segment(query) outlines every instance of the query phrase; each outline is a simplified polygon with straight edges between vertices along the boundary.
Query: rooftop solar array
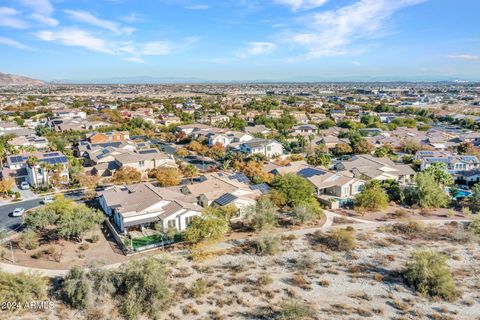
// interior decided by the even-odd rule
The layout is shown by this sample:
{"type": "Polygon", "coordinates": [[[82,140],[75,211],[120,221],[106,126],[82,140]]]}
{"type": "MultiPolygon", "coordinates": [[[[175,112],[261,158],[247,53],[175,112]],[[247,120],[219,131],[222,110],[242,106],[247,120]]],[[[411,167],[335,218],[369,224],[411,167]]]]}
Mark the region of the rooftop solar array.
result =
{"type": "Polygon", "coordinates": [[[43,154],[43,157],[46,158],[52,157],[56,157],[60,155],[58,152],[53,152],[55,153],[49,153],[43,154]]]}
{"type": "Polygon", "coordinates": [[[297,174],[305,178],[307,178],[318,175],[322,175],[325,174],[325,171],[313,168],[305,168],[303,169],[299,170],[297,174]]]}
{"type": "Polygon", "coordinates": [[[155,149],[149,149],[145,150],[141,150],[137,152],[140,154],[152,154],[157,153],[159,152],[155,149]]]}
{"type": "Polygon", "coordinates": [[[22,156],[14,156],[10,157],[11,162],[14,163],[20,163],[24,161],[24,157],[22,156]]]}
{"type": "Polygon", "coordinates": [[[230,176],[229,179],[234,180],[236,180],[242,183],[250,184],[250,179],[242,173],[237,173],[235,174],[230,176]]]}
{"type": "Polygon", "coordinates": [[[259,190],[263,193],[267,193],[271,191],[271,187],[264,183],[259,184],[250,186],[250,189],[255,190],[259,190]]]}
{"type": "Polygon", "coordinates": [[[230,203],[236,199],[238,198],[234,195],[229,193],[226,193],[214,201],[219,205],[222,206],[226,205],[230,203]]]}
{"type": "Polygon", "coordinates": [[[65,163],[68,162],[66,157],[62,156],[61,157],[47,158],[41,160],[44,162],[46,162],[53,165],[61,163],[65,163]]]}

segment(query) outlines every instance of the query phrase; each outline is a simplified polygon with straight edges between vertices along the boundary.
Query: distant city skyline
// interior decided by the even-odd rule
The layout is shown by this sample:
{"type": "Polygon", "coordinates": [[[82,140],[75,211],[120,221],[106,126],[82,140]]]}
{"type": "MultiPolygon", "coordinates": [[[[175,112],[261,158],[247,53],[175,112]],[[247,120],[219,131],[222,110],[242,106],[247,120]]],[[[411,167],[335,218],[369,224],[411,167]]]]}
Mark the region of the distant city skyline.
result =
{"type": "Polygon", "coordinates": [[[470,0],[228,0],[222,1],[176,0],[143,1],[123,0],[71,1],[49,0],[5,0],[0,3],[0,72],[18,74],[49,81],[56,80],[89,81],[100,79],[150,77],[158,78],[195,79],[213,81],[396,81],[480,80],[480,29],[477,22],[480,1],[470,0]]]}

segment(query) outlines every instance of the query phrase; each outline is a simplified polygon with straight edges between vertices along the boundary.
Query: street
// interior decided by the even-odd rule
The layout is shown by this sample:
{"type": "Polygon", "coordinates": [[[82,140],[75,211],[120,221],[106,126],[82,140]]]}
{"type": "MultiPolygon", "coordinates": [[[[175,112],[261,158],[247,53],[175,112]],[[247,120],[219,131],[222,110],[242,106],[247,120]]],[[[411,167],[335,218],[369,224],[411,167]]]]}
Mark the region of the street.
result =
{"type": "MultiPolygon", "coordinates": [[[[22,217],[12,217],[11,214],[15,208],[24,208],[27,212],[27,210],[35,208],[43,204],[41,202],[44,197],[38,197],[38,198],[15,202],[0,206],[0,230],[13,231],[17,229],[21,226],[22,221],[22,217]]],[[[70,198],[77,201],[84,196],[84,192],[72,192],[64,194],[66,198],[70,198]]]]}

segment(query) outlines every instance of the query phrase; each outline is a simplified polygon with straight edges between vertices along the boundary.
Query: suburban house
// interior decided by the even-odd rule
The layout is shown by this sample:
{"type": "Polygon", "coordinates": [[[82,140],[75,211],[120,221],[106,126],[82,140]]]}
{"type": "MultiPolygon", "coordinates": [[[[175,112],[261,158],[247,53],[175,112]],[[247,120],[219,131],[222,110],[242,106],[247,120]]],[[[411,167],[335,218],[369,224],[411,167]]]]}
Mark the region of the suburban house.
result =
{"type": "Polygon", "coordinates": [[[47,138],[43,137],[40,137],[35,134],[31,134],[33,135],[23,136],[17,136],[10,140],[9,143],[17,149],[21,148],[22,147],[27,148],[32,147],[36,149],[46,149],[48,146],[48,142],[47,138]]]}
{"type": "Polygon", "coordinates": [[[480,177],[479,173],[480,169],[480,161],[475,155],[456,155],[446,151],[418,151],[415,156],[415,160],[420,160],[420,168],[422,171],[426,169],[434,163],[443,163],[447,166],[447,171],[454,176],[455,180],[460,183],[465,182],[469,184],[480,181],[480,177]]]}
{"type": "Polygon", "coordinates": [[[263,139],[259,138],[255,138],[251,140],[241,144],[239,150],[247,155],[251,155],[259,153],[264,155],[268,158],[271,158],[277,155],[283,155],[283,148],[282,144],[274,140],[263,139]]]}
{"type": "Polygon", "coordinates": [[[233,143],[241,143],[249,141],[255,138],[251,135],[243,132],[234,131],[226,133],[207,135],[208,139],[208,146],[212,146],[217,143],[221,144],[225,147],[227,147],[233,143]]]}
{"type": "Polygon", "coordinates": [[[195,198],[188,197],[177,190],[168,188],[160,188],[156,187],[150,183],[140,183],[127,186],[115,186],[107,190],[99,192],[99,202],[102,209],[107,215],[113,219],[114,224],[119,231],[126,234],[132,229],[142,229],[148,227],[153,228],[155,224],[160,224],[165,232],[172,228],[179,230],[184,230],[189,224],[195,216],[199,216],[202,208],[190,201],[195,198]]]}
{"type": "Polygon", "coordinates": [[[319,174],[307,177],[307,180],[315,187],[318,200],[332,209],[335,209],[352,203],[354,196],[363,190],[365,183],[364,181],[354,177],[354,174],[348,171],[341,171],[337,172],[324,172],[324,174],[319,174]]]}
{"type": "Polygon", "coordinates": [[[202,182],[183,186],[181,191],[186,195],[190,195],[196,198],[199,205],[203,207],[210,206],[226,206],[232,204],[236,206],[239,211],[239,217],[246,213],[249,207],[255,205],[257,198],[270,191],[269,185],[263,184],[253,185],[249,179],[242,173],[230,174],[222,172],[204,174],[202,182]]]}
{"type": "Polygon", "coordinates": [[[130,140],[129,132],[127,131],[109,131],[111,132],[99,133],[95,132],[91,133],[86,136],[86,140],[92,144],[95,144],[107,142],[123,142],[129,140],[130,140]]]}
{"type": "Polygon", "coordinates": [[[89,164],[93,166],[91,173],[96,175],[103,176],[111,176],[115,171],[124,166],[133,168],[143,173],[144,173],[148,170],[164,167],[171,168],[176,168],[178,167],[172,155],[169,155],[157,149],[140,149],[138,150],[124,149],[112,147],[105,147],[91,150],[87,152],[89,164]]]}
{"type": "Polygon", "coordinates": [[[47,181],[51,181],[53,174],[60,182],[65,184],[69,182],[68,160],[61,152],[49,152],[45,153],[39,152],[31,152],[33,153],[7,156],[4,169],[2,171],[2,178],[13,177],[18,184],[24,181],[28,182],[32,187],[39,187],[47,183],[47,181]],[[30,157],[36,159],[36,163],[29,165],[28,160],[30,157]]]}
{"type": "Polygon", "coordinates": [[[1,131],[5,132],[10,133],[9,131],[18,130],[22,128],[23,127],[19,125],[15,122],[12,122],[0,121],[0,131],[1,131]]]}
{"type": "Polygon", "coordinates": [[[292,134],[296,136],[299,135],[306,136],[310,135],[314,135],[318,132],[318,128],[315,126],[314,125],[302,124],[303,125],[298,125],[293,127],[292,130],[292,134]]]}
{"type": "Polygon", "coordinates": [[[397,164],[387,157],[381,158],[374,157],[370,155],[357,155],[348,161],[342,161],[336,164],[335,168],[340,171],[349,171],[353,173],[355,178],[368,181],[369,180],[395,180],[402,184],[407,184],[413,179],[415,172],[409,165],[397,164]]]}
{"type": "Polygon", "coordinates": [[[248,126],[244,128],[245,132],[251,135],[259,135],[266,136],[270,134],[271,132],[270,128],[269,130],[265,125],[257,125],[253,126],[248,126]]]}

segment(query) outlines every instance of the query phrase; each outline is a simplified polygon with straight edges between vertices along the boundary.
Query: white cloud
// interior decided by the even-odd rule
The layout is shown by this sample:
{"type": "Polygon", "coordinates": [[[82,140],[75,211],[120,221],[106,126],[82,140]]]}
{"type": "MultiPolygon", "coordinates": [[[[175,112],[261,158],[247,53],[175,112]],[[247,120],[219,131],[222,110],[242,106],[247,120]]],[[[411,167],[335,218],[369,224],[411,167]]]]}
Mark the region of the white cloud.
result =
{"type": "Polygon", "coordinates": [[[317,58],[325,56],[333,56],[345,54],[351,50],[349,46],[358,41],[375,38],[383,35],[387,24],[390,19],[395,13],[403,8],[421,3],[427,0],[360,0],[355,3],[335,10],[331,10],[317,13],[305,18],[306,22],[308,20],[307,30],[303,32],[291,34],[289,38],[294,42],[302,45],[306,47],[310,58],[317,58]]]}
{"type": "Polygon", "coordinates": [[[83,30],[75,28],[63,28],[61,29],[57,29],[53,31],[42,31],[35,33],[35,36],[40,39],[46,41],[52,41],[59,42],[65,45],[70,46],[77,46],[86,48],[90,50],[104,53],[113,54],[115,53],[110,44],[109,44],[103,39],[93,36],[87,32],[83,30]]]}
{"type": "Polygon", "coordinates": [[[30,18],[39,22],[46,25],[51,26],[56,26],[59,24],[58,20],[55,19],[50,17],[35,13],[35,14],[30,15],[30,18]]]}
{"type": "Polygon", "coordinates": [[[0,44],[2,45],[6,45],[14,48],[27,50],[31,50],[31,48],[15,40],[8,38],[4,37],[0,37],[0,44]]]}
{"type": "Polygon", "coordinates": [[[320,7],[324,5],[328,0],[276,0],[274,1],[278,4],[283,5],[290,7],[292,11],[304,10],[308,10],[320,7]]]}
{"type": "Polygon", "coordinates": [[[192,4],[194,5],[185,6],[184,8],[188,10],[206,10],[210,8],[211,7],[207,4],[192,4]]]}
{"type": "Polygon", "coordinates": [[[137,63],[143,63],[147,62],[143,59],[139,57],[126,57],[128,58],[124,58],[124,60],[137,63]]]}
{"type": "Polygon", "coordinates": [[[68,9],[63,11],[68,14],[71,19],[84,23],[108,30],[118,34],[123,32],[119,27],[119,25],[115,22],[98,18],[86,11],[71,10],[68,9]]]}
{"type": "Polygon", "coordinates": [[[172,49],[172,45],[169,42],[165,41],[156,41],[154,42],[149,42],[141,46],[138,52],[141,55],[165,55],[171,53],[172,49]]]}
{"type": "Polygon", "coordinates": [[[456,55],[451,54],[453,55],[448,55],[448,58],[453,59],[466,60],[473,61],[480,60],[480,55],[464,54],[454,54],[456,55]]]}
{"type": "Polygon", "coordinates": [[[53,5],[47,0],[20,0],[20,3],[26,7],[30,8],[32,11],[38,14],[45,16],[49,16],[53,13],[54,9],[53,5]]]}
{"type": "Polygon", "coordinates": [[[28,28],[28,24],[25,21],[18,17],[20,14],[20,12],[12,8],[6,7],[0,7],[0,26],[4,26],[19,29],[24,29],[28,28]]]}
{"type": "Polygon", "coordinates": [[[249,56],[267,54],[271,52],[276,49],[276,44],[269,42],[249,42],[246,48],[238,54],[238,57],[243,58],[245,58],[249,56]]]}
{"type": "Polygon", "coordinates": [[[47,0],[20,0],[20,3],[24,6],[30,9],[33,13],[28,17],[33,20],[49,26],[56,26],[59,24],[58,20],[51,17],[54,11],[53,5],[47,0]]]}

